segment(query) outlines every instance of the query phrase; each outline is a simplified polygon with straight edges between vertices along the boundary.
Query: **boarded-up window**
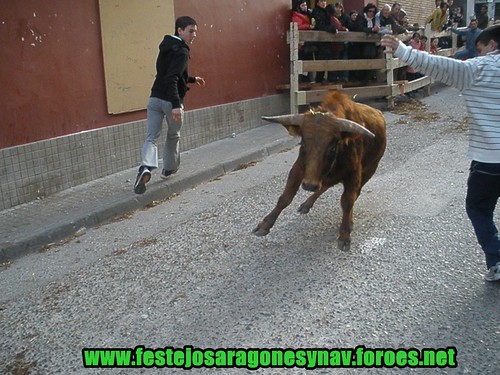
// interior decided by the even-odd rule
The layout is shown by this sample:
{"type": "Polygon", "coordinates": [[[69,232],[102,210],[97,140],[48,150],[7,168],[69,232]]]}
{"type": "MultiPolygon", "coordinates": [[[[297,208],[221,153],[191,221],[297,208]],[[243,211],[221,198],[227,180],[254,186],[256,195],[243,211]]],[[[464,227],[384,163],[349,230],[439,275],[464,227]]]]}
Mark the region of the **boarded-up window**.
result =
{"type": "Polygon", "coordinates": [[[164,35],[173,33],[175,24],[174,7],[173,0],[99,0],[102,39],[108,112],[112,114],[128,112],[144,109],[150,94],[150,90],[155,74],[155,63],[158,52],[158,47],[164,35]]]}

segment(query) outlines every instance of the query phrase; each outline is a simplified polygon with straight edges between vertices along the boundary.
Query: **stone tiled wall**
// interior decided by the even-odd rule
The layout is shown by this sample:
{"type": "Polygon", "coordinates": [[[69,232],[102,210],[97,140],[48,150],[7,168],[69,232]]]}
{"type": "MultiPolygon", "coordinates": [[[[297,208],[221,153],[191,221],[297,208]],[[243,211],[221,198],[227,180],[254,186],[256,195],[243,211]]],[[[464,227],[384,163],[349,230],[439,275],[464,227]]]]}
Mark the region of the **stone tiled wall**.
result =
{"type": "MultiPolygon", "coordinates": [[[[0,210],[7,209],[23,203],[29,202],[119,171],[137,166],[139,162],[140,152],[146,133],[146,120],[138,121],[27,144],[0,150],[0,193],[1,201],[0,210]]],[[[181,134],[181,152],[222,138],[260,126],[262,115],[274,115],[289,112],[289,98],[286,94],[265,97],[186,112],[184,125],[181,134]]],[[[160,159],[165,133],[159,141],[159,153],[160,159]]]]}

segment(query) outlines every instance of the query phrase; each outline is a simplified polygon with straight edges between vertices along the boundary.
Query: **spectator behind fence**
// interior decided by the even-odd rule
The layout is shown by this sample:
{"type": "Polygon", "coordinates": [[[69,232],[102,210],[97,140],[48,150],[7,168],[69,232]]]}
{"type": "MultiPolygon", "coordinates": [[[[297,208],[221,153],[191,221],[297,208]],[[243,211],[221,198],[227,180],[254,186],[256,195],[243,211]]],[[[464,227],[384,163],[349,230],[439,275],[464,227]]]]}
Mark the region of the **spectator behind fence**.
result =
{"type": "Polygon", "coordinates": [[[379,33],[380,27],[375,24],[375,16],[377,12],[377,7],[372,3],[368,3],[364,8],[362,12],[358,14],[353,26],[354,30],[352,31],[364,32],[368,34],[379,33]]]}
{"type": "MultiPolygon", "coordinates": [[[[412,37],[408,43],[408,45],[412,47],[413,49],[422,50],[421,46],[420,34],[415,32],[412,36],[412,37]]],[[[410,81],[414,80],[423,76],[422,74],[418,72],[414,67],[408,66],[406,69],[406,76],[408,80],[409,81],[410,81]]],[[[425,46],[424,48],[423,50],[425,50],[425,46]]]]}
{"type": "MultiPolygon", "coordinates": [[[[356,45],[356,43],[349,42],[348,44],[347,42],[347,58],[349,59],[353,59],[357,58],[358,53],[355,49],[356,45]]],[[[358,15],[358,13],[356,10],[352,10],[349,14],[348,26],[347,27],[350,31],[354,31],[355,27],[354,24],[356,19],[358,15]]],[[[349,71],[348,76],[349,80],[354,77],[353,76],[349,71]]]]}
{"type": "Polygon", "coordinates": [[[456,52],[454,56],[455,59],[465,60],[469,58],[472,58],[477,56],[476,44],[476,40],[482,30],[478,28],[478,20],[472,19],[469,24],[468,28],[464,30],[460,30],[456,28],[450,28],[451,32],[452,32],[460,36],[465,36],[466,40],[465,48],[456,52]]]}
{"type": "Polygon", "coordinates": [[[425,51],[427,50],[427,43],[428,39],[425,35],[421,35],[420,38],[420,50],[425,51]]]}
{"type": "Polygon", "coordinates": [[[456,25],[456,27],[465,27],[466,25],[466,21],[463,15],[461,7],[454,7],[452,11],[449,23],[450,27],[456,25]]]}
{"type": "Polygon", "coordinates": [[[406,29],[399,24],[396,20],[391,12],[391,7],[389,4],[385,4],[380,11],[376,14],[375,19],[375,24],[380,26],[379,34],[384,34],[390,32],[394,34],[401,34],[406,32],[406,29]]]}
{"type": "Polygon", "coordinates": [[[418,24],[410,24],[409,18],[406,11],[402,8],[401,9],[399,13],[399,17],[397,21],[400,26],[404,29],[406,33],[418,31],[422,29],[418,24]]]}
{"type": "Polygon", "coordinates": [[[420,50],[420,34],[418,33],[414,33],[408,43],[412,48],[420,50]]]}
{"type": "MultiPolygon", "coordinates": [[[[316,4],[311,14],[312,20],[315,30],[324,31],[336,34],[337,30],[331,21],[331,16],[326,9],[327,5],[326,0],[316,0],[316,4]]],[[[317,55],[317,59],[322,60],[329,60],[333,59],[333,51],[331,42],[317,42],[315,44],[318,50],[317,55]]],[[[333,72],[328,72],[327,81],[323,82],[325,73],[324,71],[316,72],[316,83],[326,83],[335,81],[335,77],[333,72]]]]}
{"type": "Polygon", "coordinates": [[[431,30],[434,31],[438,32],[442,30],[444,25],[445,25],[448,17],[448,4],[444,2],[441,2],[439,6],[433,12],[430,16],[428,16],[425,23],[427,24],[430,23],[431,25],[431,30]]]}
{"type": "MultiPolygon", "coordinates": [[[[441,30],[446,30],[451,27],[455,27],[455,24],[457,24],[457,27],[465,27],[466,23],[464,19],[460,19],[460,16],[457,16],[457,12],[456,7],[452,8],[454,1],[452,0],[448,0],[448,19],[446,23],[441,30]],[[459,21],[462,24],[458,25],[459,21]]],[[[440,38],[439,43],[441,48],[452,48],[452,36],[444,36],[440,38]]],[[[462,38],[457,38],[457,49],[463,46],[462,38]]]]}
{"type": "Polygon", "coordinates": [[[346,26],[350,31],[354,30],[354,24],[356,19],[358,15],[358,12],[354,10],[350,12],[349,15],[348,25],[346,26]]]}
{"type": "Polygon", "coordinates": [[[478,22],[478,28],[482,30],[487,28],[489,23],[488,8],[487,4],[482,4],[480,8],[480,10],[479,14],[476,18],[478,22]]]}
{"type": "MultiPolygon", "coordinates": [[[[311,13],[308,8],[306,0],[294,0],[294,7],[292,10],[291,22],[296,22],[299,30],[313,30],[314,28],[311,23],[311,19],[310,17],[311,13]]],[[[316,51],[316,48],[313,43],[307,42],[303,44],[299,44],[298,54],[299,60],[312,60],[316,51]]],[[[311,81],[308,75],[301,74],[299,77],[299,82],[309,82],[311,81]]]]}
{"type": "Polygon", "coordinates": [[[391,14],[393,21],[395,25],[395,31],[393,31],[393,33],[398,34],[406,33],[408,31],[407,30],[402,21],[403,21],[406,16],[406,12],[402,11],[401,4],[396,2],[392,5],[391,10],[391,14]]]}
{"type": "MultiPolygon", "coordinates": [[[[401,10],[401,4],[397,2],[394,2],[391,8],[391,14],[396,23],[397,23],[398,27],[404,28],[400,22],[400,18],[404,18],[406,16],[406,12],[402,13],[401,10]]],[[[406,79],[406,69],[403,67],[402,67],[395,69],[394,73],[396,80],[401,81],[406,79]]]]}
{"type": "MultiPolygon", "coordinates": [[[[329,12],[332,12],[331,17],[332,24],[335,26],[338,32],[344,32],[349,31],[341,22],[340,20],[343,14],[343,5],[337,2],[334,6],[329,8],[329,12]]],[[[333,59],[338,60],[347,57],[345,54],[347,48],[347,44],[343,42],[333,42],[333,59]]],[[[335,81],[347,81],[347,72],[341,71],[334,71],[334,77],[335,81]]]]}
{"type": "Polygon", "coordinates": [[[291,22],[297,23],[299,30],[311,30],[315,28],[311,23],[311,13],[308,8],[307,1],[305,0],[294,0],[294,6],[292,10],[291,22]]]}
{"type": "MultiPolygon", "coordinates": [[[[462,11],[462,7],[455,7],[452,11],[451,16],[448,22],[449,27],[454,27],[461,28],[466,27],[466,21],[462,11]]],[[[460,37],[458,38],[457,39],[457,48],[459,48],[463,47],[464,43],[463,38],[464,40],[464,37],[460,37]]],[[[451,42],[450,45],[451,47],[451,42]]]]}
{"type": "Polygon", "coordinates": [[[399,15],[401,8],[401,4],[399,3],[394,3],[391,8],[391,14],[395,20],[397,20],[399,19],[399,15]]]}
{"type": "Polygon", "coordinates": [[[446,1],[448,5],[447,16],[447,20],[445,25],[443,28],[443,29],[447,29],[448,27],[452,27],[450,23],[452,18],[453,12],[452,8],[454,3],[454,0],[445,0],[445,3],[446,1]]]}
{"type": "Polygon", "coordinates": [[[349,15],[345,13],[343,5],[341,2],[337,2],[336,4],[335,2],[334,8],[338,10],[339,14],[337,17],[342,25],[343,26],[348,29],[349,29],[349,15]]]}
{"type": "Polygon", "coordinates": [[[438,50],[439,40],[438,38],[433,38],[431,39],[430,52],[432,54],[438,54],[438,50]]]}
{"type": "MultiPolygon", "coordinates": [[[[364,8],[362,12],[358,14],[354,24],[353,31],[364,32],[368,34],[378,33],[380,31],[380,27],[375,24],[375,16],[377,12],[377,7],[372,3],[368,3],[364,8]]],[[[354,58],[361,59],[373,59],[377,57],[377,46],[373,43],[357,43],[353,46],[354,52],[355,50],[354,58]]],[[[356,72],[355,76],[360,80],[362,85],[367,85],[368,80],[372,78],[373,71],[369,70],[361,70],[356,72]]]]}

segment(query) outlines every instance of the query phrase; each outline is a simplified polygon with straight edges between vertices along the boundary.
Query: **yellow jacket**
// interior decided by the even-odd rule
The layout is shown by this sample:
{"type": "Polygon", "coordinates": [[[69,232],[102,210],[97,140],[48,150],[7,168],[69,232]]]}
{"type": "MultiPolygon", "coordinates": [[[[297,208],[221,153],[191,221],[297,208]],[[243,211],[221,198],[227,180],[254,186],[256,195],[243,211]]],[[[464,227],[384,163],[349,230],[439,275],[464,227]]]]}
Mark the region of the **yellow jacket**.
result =
{"type": "Polygon", "coordinates": [[[440,31],[447,20],[447,12],[443,13],[442,9],[439,7],[435,9],[435,10],[426,20],[426,24],[429,23],[431,24],[431,30],[436,31],[440,31]]]}

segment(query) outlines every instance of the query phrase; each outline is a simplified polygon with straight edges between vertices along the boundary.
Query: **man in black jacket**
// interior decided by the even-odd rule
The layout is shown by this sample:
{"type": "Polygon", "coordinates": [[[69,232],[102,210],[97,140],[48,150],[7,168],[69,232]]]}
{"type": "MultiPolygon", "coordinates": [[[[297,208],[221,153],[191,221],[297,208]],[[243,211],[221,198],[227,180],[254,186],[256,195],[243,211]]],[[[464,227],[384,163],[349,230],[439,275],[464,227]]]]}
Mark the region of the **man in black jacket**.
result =
{"type": "Polygon", "coordinates": [[[179,144],[180,130],[183,118],[183,99],[188,90],[187,83],[196,83],[202,86],[206,85],[204,79],[200,77],[193,77],[188,75],[189,46],[196,37],[197,25],[196,21],[190,17],[184,16],[177,19],[175,25],[175,34],[165,36],[159,47],[159,52],[156,63],[156,77],[153,84],[147,108],[147,137],[144,143],[141,154],[141,163],[134,187],[134,193],[143,194],[146,190],[146,184],[151,178],[151,171],[158,167],[158,152],[156,142],[160,135],[162,128],[163,119],[166,118],[168,130],[163,153],[163,169],[161,175],[163,179],[177,172],[180,162],[179,144]]]}
{"type": "Polygon", "coordinates": [[[488,5],[483,3],[480,7],[479,15],[477,16],[478,24],[478,28],[482,30],[486,29],[488,27],[489,23],[488,9],[488,5]]]}
{"type": "MultiPolygon", "coordinates": [[[[328,9],[326,0],[316,0],[316,6],[312,9],[311,20],[315,30],[336,33],[337,31],[331,20],[331,16],[333,15],[333,7],[330,14],[328,9]]],[[[330,42],[318,42],[315,45],[318,51],[317,56],[318,60],[333,60],[333,44],[330,42]]],[[[321,71],[316,73],[316,77],[315,79],[317,83],[323,83],[325,72],[321,71]]],[[[324,83],[335,82],[335,76],[334,72],[328,72],[327,77],[327,82],[324,83]]]]}

